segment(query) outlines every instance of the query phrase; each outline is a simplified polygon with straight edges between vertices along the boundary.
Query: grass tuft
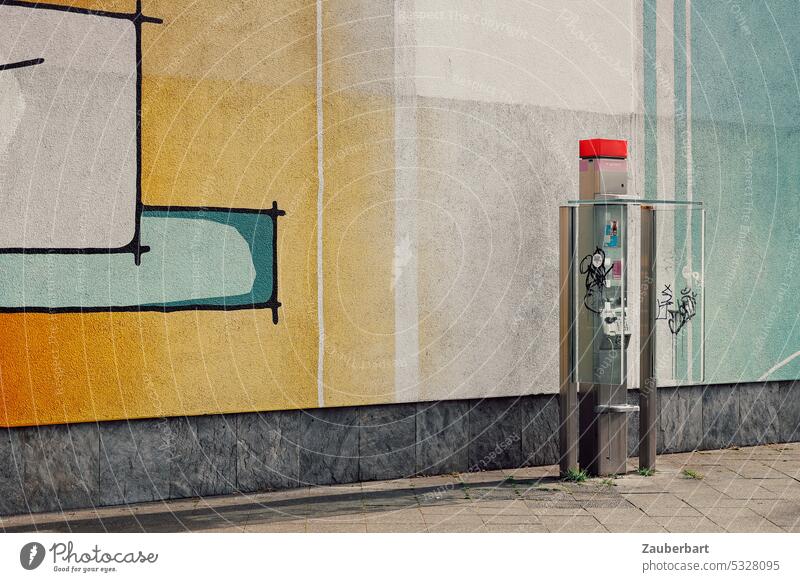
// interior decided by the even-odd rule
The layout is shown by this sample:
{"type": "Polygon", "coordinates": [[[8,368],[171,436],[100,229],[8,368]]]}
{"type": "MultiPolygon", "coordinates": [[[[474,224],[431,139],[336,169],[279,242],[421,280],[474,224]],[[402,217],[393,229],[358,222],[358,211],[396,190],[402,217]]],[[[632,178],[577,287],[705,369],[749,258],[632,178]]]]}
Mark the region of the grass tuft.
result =
{"type": "Polygon", "coordinates": [[[654,469],[647,467],[640,467],[637,471],[637,472],[640,476],[647,477],[654,475],[655,471],[654,469]]]}
{"type": "Polygon", "coordinates": [[[683,469],[682,474],[687,478],[701,480],[699,479],[703,479],[704,476],[700,473],[692,469],[683,469]]]}
{"type": "Polygon", "coordinates": [[[578,483],[582,483],[586,481],[588,477],[586,470],[582,470],[571,468],[562,476],[562,480],[565,481],[578,483]]]}

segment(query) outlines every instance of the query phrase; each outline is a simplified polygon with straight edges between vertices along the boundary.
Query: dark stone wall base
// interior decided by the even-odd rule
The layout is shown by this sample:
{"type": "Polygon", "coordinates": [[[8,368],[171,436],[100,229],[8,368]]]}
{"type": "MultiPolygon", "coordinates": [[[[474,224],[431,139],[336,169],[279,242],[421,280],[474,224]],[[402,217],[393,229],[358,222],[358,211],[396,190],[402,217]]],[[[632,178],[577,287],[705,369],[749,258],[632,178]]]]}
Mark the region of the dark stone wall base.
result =
{"type": "MultiPolygon", "coordinates": [[[[559,407],[555,394],[520,397],[206,416],[8,429],[0,429],[0,514],[16,514],[204,496],[458,472],[557,464],[559,407]]],[[[658,451],[673,452],[800,440],[800,381],[738,384],[734,386],[694,386],[659,389],[658,451]]],[[[629,452],[634,456],[638,445],[638,417],[631,415],[628,426],[629,452]]],[[[636,402],[636,391],[629,391],[630,402],[636,402]]]]}

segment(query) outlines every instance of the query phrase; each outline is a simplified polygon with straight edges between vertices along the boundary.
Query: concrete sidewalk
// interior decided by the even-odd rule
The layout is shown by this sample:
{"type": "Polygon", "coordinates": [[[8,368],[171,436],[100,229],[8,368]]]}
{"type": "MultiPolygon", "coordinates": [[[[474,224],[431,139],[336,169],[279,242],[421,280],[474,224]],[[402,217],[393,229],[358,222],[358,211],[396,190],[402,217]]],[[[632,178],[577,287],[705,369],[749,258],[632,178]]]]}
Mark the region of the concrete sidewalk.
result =
{"type": "Polygon", "coordinates": [[[300,489],[252,495],[242,495],[185,500],[49,514],[0,518],[0,528],[7,532],[179,532],[184,531],[235,532],[800,532],[800,443],[659,456],[657,474],[647,477],[638,475],[632,462],[629,474],[613,479],[590,479],[581,484],[560,482],[555,466],[300,489]]]}

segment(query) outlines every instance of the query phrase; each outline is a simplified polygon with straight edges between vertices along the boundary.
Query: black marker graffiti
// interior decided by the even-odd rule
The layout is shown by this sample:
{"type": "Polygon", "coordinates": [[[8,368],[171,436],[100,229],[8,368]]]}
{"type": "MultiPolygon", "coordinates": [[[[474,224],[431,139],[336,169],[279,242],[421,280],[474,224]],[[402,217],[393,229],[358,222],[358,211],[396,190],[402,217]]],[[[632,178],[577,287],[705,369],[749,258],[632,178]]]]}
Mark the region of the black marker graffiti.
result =
{"type": "Polygon", "coordinates": [[[579,267],[580,273],[586,275],[585,284],[585,288],[586,292],[583,301],[585,307],[594,313],[600,314],[604,303],[604,291],[606,287],[606,279],[613,267],[605,268],[605,253],[600,247],[596,247],[595,251],[591,254],[585,256],[582,260],[579,267]]]}
{"type": "Polygon", "coordinates": [[[658,309],[655,320],[661,319],[667,320],[670,331],[673,335],[677,335],[683,328],[696,314],[696,293],[691,288],[687,287],[681,290],[681,296],[676,306],[672,307],[675,303],[674,299],[674,295],[670,285],[666,285],[661,293],[661,298],[657,302],[658,309]]]}
{"type": "Polygon", "coordinates": [[[657,302],[657,314],[655,318],[657,320],[665,320],[669,319],[669,313],[670,307],[673,303],[673,293],[669,284],[667,284],[661,293],[661,297],[657,302]]]}

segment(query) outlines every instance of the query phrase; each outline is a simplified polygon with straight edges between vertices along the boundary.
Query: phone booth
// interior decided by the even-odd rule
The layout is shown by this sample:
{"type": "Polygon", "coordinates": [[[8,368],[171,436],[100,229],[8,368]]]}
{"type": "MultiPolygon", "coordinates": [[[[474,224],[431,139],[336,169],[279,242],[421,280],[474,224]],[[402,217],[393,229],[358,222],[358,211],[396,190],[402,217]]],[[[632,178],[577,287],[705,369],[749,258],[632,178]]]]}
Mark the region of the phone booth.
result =
{"type": "Polygon", "coordinates": [[[704,337],[703,314],[704,292],[704,211],[701,202],[638,198],[628,194],[627,143],[620,140],[584,140],[580,147],[580,198],[560,207],[560,282],[561,472],[579,467],[594,475],[611,475],[627,472],[627,415],[639,411],[640,423],[640,467],[655,468],[657,413],[657,386],[702,382],[704,371],[704,337]],[[639,406],[628,403],[628,388],[639,387],[639,406]]]}

